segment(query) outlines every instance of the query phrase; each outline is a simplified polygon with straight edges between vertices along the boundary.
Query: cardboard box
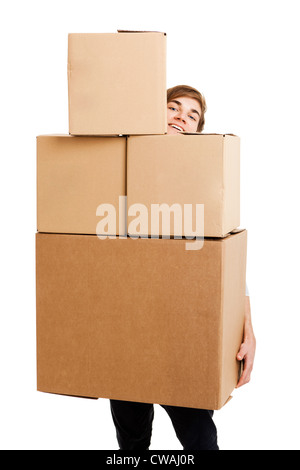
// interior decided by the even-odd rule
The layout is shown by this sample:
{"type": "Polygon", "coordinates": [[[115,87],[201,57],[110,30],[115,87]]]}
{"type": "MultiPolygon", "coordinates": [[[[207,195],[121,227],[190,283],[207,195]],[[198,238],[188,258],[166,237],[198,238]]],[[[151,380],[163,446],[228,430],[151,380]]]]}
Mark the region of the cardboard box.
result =
{"type": "Polygon", "coordinates": [[[145,32],[120,32],[107,34],[70,34],[68,45],[68,81],[69,103],[69,133],[76,135],[165,134],[167,130],[166,113],[167,109],[166,84],[166,37],[165,33],[145,32]]]}
{"type": "Polygon", "coordinates": [[[96,214],[100,204],[112,204],[116,211],[116,227],[115,234],[126,234],[126,208],[119,204],[119,197],[125,196],[126,176],[126,137],[76,137],[68,136],[37,136],[37,227],[40,232],[91,234],[96,234],[98,225],[101,218],[96,214]]]}
{"type": "Polygon", "coordinates": [[[236,359],[243,335],[245,295],[246,247],[247,232],[243,231],[221,239],[206,239],[202,251],[185,251],[185,240],[137,239],[99,240],[96,236],[36,234],[37,262],[37,385],[38,391],[88,397],[97,397],[207,409],[219,409],[225,404],[237,383],[239,374],[239,365],[236,359]]]}
{"type": "Polygon", "coordinates": [[[151,217],[151,212],[155,204],[161,205],[166,204],[170,207],[175,204],[180,206],[182,217],[178,229],[173,222],[170,227],[170,235],[192,236],[195,231],[196,221],[196,204],[204,204],[204,237],[223,237],[240,225],[240,138],[230,135],[197,135],[132,136],[128,137],[128,160],[127,179],[128,208],[140,203],[146,207],[148,216],[148,224],[134,225],[135,216],[128,217],[128,234],[133,235],[163,235],[163,221],[151,217]],[[192,222],[184,208],[185,204],[190,206],[193,210],[192,222]]]}

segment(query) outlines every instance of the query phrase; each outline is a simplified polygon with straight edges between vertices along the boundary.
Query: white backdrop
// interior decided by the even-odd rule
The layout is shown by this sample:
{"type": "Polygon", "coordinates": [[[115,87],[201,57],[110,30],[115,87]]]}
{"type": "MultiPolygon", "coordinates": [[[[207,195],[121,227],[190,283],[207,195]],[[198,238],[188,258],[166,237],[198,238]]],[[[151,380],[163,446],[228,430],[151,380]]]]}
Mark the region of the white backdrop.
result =
{"type": "MultiPolygon", "coordinates": [[[[299,127],[300,95],[299,50],[300,38],[297,0],[192,0],[185,2],[174,0],[153,0],[146,2],[139,0],[84,0],[20,1],[12,0],[2,5],[0,22],[1,72],[0,102],[1,112],[1,215],[0,420],[0,449],[118,449],[107,399],[95,401],[36,393],[35,362],[35,248],[36,214],[36,170],[35,137],[40,134],[68,132],[67,71],[67,36],[69,32],[114,32],[118,29],[153,30],[168,32],[168,86],[185,83],[194,86],[204,93],[208,106],[205,132],[234,133],[242,138],[242,225],[249,230],[248,264],[247,278],[251,296],[253,320],[258,343],[256,362],[251,384],[234,393],[234,399],[215,415],[221,449],[242,450],[300,449],[299,424],[300,416],[299,395],[299,332],[300,328],[299,289],[299,174],[299,127]]],[[[181,449],[166,413],[157,405],[153,432],[152,449],[181,449]]]]}

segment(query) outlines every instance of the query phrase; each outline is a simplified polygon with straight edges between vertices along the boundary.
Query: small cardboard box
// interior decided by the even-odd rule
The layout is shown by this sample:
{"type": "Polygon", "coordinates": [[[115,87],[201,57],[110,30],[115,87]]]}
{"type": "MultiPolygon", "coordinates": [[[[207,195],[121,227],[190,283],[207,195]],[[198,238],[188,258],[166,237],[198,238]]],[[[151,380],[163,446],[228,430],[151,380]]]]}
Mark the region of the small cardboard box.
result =
{"type": "Polygon", "coordinates": [[[38,391],[87,397],[96,397],[206,409],[220,409],[227,401],[238,381],[239,367],[236,357],[243,337],[247,231],[242,231],[221,239],[206,239],[203,248],[198,251],[187,251],[185,240],[143,239],[113,239],[100,240],[95,236],[48,234],[36,234],[37,262],[37,387],[38,391]]]}
{"type": "Polygon", "coordinates": [[[145,224],[135,224],[133,216],[128,216],[128,235],[163,236],[163,221],[152,216],[154,205],[166,205],[170,208],[174,205],[180,209],[179,219],[179,229],[174,223],[170,225],[170,235],[194,236],[196,221],[196,205],[204,204],[204,237],[223,237],[240,225],[240,141],[239,137],[228,135],[199,135],[132,136],[128,137],[128,156],[127,181],[128,209],[136,204],[145,206],[148,217],[145,224]],[[185,210],[185,205],[189,205],[193,210],[191,221],[187,220],[188,216],[185,210]]]}
{"type": "Polygon", "coordinates": [[[69,34],[68,47],[68,85],[69,107],[69,134],[79,135],[165,134],[167,130],[166,114],[167,106],[166,83],[166,34],[155,32],[117,32],[119,33],[77,34],[69,34]]]}
{"type": "Polygon", "coordinates": [[[63,136],[37,136],[37,228],[39,232],[86,234],[93,234],[100,233],[97,229],[100,219],[97,215],[97,208],[102,204],[111,204],[116,210],[116,234],[121,235],[126,234],[126,208],[119,204],[119,197],[125,196],[126,174],[126,137],[77,137],[67,135],[63,136]]]}

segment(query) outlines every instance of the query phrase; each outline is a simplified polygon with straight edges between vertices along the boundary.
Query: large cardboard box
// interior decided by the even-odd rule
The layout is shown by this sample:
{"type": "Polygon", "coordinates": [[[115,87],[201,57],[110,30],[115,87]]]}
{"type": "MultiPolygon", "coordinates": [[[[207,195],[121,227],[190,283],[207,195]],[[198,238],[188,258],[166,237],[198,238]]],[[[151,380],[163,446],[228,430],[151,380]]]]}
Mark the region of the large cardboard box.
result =
{"type": "Polygon", "coordinates": [[[116,234],[126,234],[126,207],[119,203],[119,197],[124,197],[126,189],[126,137],[77,137],[67,135],[63,136],[37,136],[37,227],[40,232],[91,234],[102,233],[97,228],[103,214],[97,213],[99,205],[110,204],[115,208],[116,214],[116,234]]]}
{"type": "Polygon", "coordinates": [[[207,239],[200,251],[187,251],[185,240],[137,239],[99,240],[96,236],[36,234],[37,263],[37,387],[38,391],[89,397],[97,397],[207,409],[219,409],[225,404],[238,381],[239,367],[236,356],[242,340],[245,302],[246,230],[223,239],[207,239]]]}
{"type": "MultiPolygon", "coordinates": [[[[128,137],[128,159],[127,180],[128,208],[136,208],[136,204],[147,207],[145,212],[148,216],[146,223],[136,224],[138,211],[133,210],[128,218],[128,234],[133,235],[164,235],[163,218],[169,216],[172,211],[166,211],[164,216],[159,219],[153,215],[155,205],[168,208],[179,207],[179,216],[182,222],[176,225],[175,220],[178,222],[178,212],[174,222],[170,224],[170,235],[192,236],[196,231],[197,216],[196,205],[204,205],[204,237],[223,237],[240,225],[240,141],[239,137],[230,135],[197,135],[132,136],[128,137]],[[192,212],[187,212],[185,205],[190,206],[192,212]]],[[[203,226],[199,235],[203,237],[203,226]]]]}
{"type": "Polygon", "coordinates": [[[69,133],[76,135],[149,134],[163,134],[167,132],[166,105],[166,37],[165,33],[145,32],[120,32],[105,34],[70,34],[68,44],[68,82],[69,104],[69,133]]]}

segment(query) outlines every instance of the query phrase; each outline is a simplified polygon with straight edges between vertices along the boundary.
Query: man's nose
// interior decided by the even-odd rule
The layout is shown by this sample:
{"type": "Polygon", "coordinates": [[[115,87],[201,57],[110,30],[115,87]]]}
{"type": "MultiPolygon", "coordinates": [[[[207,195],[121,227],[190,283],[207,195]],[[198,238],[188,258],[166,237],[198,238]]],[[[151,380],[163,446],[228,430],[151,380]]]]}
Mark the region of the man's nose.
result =
{"type": "Polygon", "coordinates": [[[185,123],[186,123],[186,118],[184,113],[182,112],[178,112],[176,116],[176,119],[185,123]]]}

